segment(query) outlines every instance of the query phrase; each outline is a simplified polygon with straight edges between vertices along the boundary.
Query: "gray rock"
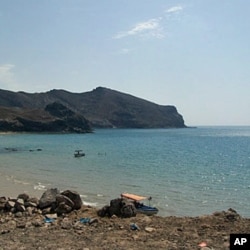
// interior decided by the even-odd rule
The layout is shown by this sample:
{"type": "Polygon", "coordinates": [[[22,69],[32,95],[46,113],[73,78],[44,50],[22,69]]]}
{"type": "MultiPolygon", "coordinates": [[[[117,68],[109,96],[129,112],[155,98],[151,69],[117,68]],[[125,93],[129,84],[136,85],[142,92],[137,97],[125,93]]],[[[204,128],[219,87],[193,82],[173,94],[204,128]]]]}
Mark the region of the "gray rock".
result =
{"type": "Polygon", "coordinates": [[[48,214],[47,213],[46,218],[52,219],[56,219],[58,217],[56,213],[52,214],[48,214]]]}
{"type": "Polygon", "coordinates": [[[19,197],[16,201],[16,204],[24,205],[24,200],[20,198],[19,197]]]}
{"type": "Polygon", "coordinates": [[[43,209],[44,208],[52,206],[52,207],[55,206],[56,202],[56,195],[60,194],[59,190],[56,188],[52,189],[49,189],[45,192],[44,192],[39,201],[39,208],[43,209]]]}
{"type": "Polygon", "coordinates": [[[116,199],[114,199],[110,201],[109,214],[109,216],[111,216],[115,214],[115,215],[119,216],[121,215],[122,201],[124,199],[118,198],[116,199]]]}
{"type": "Polygon", "coordinates": [[[73,209],[74,207],[74,203],[71,199],[64,195],[60,194],[59,193],[56,197],[56,201],[58,206],[60,203],[64,203],[69,206],[73,209]]]}
{"type": "Polygon", "coordinates": [[[145,231],[150,233],[154,231],[155,229],[151,227],[145,227],[145,231]]]}
{"type": "Polygon", "coordinates": [[[29,197],[29,195],[25,193],[21,193],[23,194],[19,194],[17,198],[18,200],[19,198],[24,200],[24,202],[28,201],[29,197]]]}
{"type": "Polygon", "coordinates": [[[30,202],[32,201],[28,201],[24,203],[24,205],[26,208],[31,207],[37,207],[38,204],[36,203],[30,202]]]}
{"type": "Polygon", "coordinates": [[[106,217],[104,216],[109,215],[109,206],[107,205],[97,211],[98,216],[102,217],[106,217]]]}
{"type": "Polygon", "coordinates": [[[52,211],[51,207],[48,207],[44,209],[43,208],[42,213],[43,215],[48,214],[50,214],[52,212],[51,209],[52,211]]]}
{"type": "Polygon", "coordinates": [[[129,204],[124,205],[121,209],[121,216],[127,218],[136,216],[136,209],[134,205],[134,204],[131,203],[129,204]]]}
{"type": "Polygon", "coordinates": [[[13,209],[15,206],[15,202],[14,201],[10,201],[10,200],[6,202],[5,207],[8,211],[14,210],[13,209]]]}
{"type": "Polygon", "coordinates": [[[66,213],[68,213],[72,211],[72,207],[71,207],[66,204],[62,202],[62,203],[59,204],[55,210],[56,213],[60,215],[66,213]]]}
{"type": "Polygon", "coordinates": [[[106,216],[104,215],[108,215],[111,217],[115,215],[117,216],[124,217],[131,217],[136,216],[136,209],[133,202],[123,198],[118,198],[110,201],[110,206],[105,206],[100,210],[98,211],[98,215],[102,217],[106,216]]]}
{"type": "Polygon", "coordinates": [[[31,197],[33,198],[30,198],[26,201],[32,203],[33,203],[37,205],[39,205],[39,199],[35,197],[31,197]]]}
{"type": "Polygon", "coordinates": [[[15,208],[17,212],[22,212],[26,211],[25,206],[20,204],[16,202],[15,204],[15,208]]]}
{"type": "Polygon", "coordinates": [[[82,206],[83,205],[82,200],[80,196],[77,192],[69,190],[67,190],[61,193],[61,195],[63,195],[69,198],[74,204],[73,209],[80,209],[82,206]]]}

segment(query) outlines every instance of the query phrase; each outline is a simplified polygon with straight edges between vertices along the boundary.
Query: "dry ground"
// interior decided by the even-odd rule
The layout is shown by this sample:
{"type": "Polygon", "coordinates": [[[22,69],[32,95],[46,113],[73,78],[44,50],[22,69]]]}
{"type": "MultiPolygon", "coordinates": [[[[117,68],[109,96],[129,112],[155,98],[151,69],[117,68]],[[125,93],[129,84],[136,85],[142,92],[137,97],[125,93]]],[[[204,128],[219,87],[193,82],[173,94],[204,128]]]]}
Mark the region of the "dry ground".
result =
{"type": "Polygon", "coordinates": [[[110,218],[101,218],[97,216],[96,209],[84,206],[79,210],[71,213],[63,217],[59,217],[52,222],[46,223],[42,214],[34,214],[27,216],[20,214],[0,213],[0,250],[5,249],[27,249],[31,250],[44,249],[90,249],[136,249],[164,249],[189,250],[202,249],[206,250],[211,249],[229,249],[229,241],[230,233],[250,233],[250,219],[243,218],[234,211],[230,210],[223,212],[215,212],[214,214],[200,217],[166,217],[138,215],[132,218],[120,218],[116,217],[110,218]],[[80,222],[81,218],[93,219],[91,224],[80,222]],[[137,230],[132,230],[130,225],[135,223],[138,228],[137,230]],[[203,248],[198,245],[204,241],[208,246],[203,248]]]}

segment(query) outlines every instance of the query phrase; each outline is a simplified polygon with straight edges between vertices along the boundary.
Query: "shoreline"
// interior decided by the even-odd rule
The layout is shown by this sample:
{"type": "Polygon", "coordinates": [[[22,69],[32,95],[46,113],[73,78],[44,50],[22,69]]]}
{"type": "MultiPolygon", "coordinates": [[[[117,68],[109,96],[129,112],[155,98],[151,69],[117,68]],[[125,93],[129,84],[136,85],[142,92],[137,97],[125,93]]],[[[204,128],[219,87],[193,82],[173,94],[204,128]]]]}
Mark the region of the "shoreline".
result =
{"type": "Polygon", "coordinates": [[[34,189],[34,186],[29,183],[24,183],[13,178],[13,176],[5,175],[1,173],[0,172],[0,176],[1,196],[16,197],[21,193],[28,193],[28,194],[40,197],[45,190],[34,189]]]}
{"type": "MultiPolygon", "coordinates": [[[[5,175],[0,172],[0,191],[1,189],[0,197],[3,196],[13,198],[17,197],[19,194],[24,193],[28,194],[30,196],[40,199],[42,195],[47,189],[54,188],[54,187],[46,187],[41,185],[39,188],[40,183],[38,183],[37,186],[32,185],[34,184],[29,183],[25,183],[16,179],[12,177],[14,176],[5,175]]],[[[210,213],[199,214],[193,215],[178,215],[174,214],[164,215],[159,214],[156,216],[163,218],[174,216],[174,217],[183,218],[187,217],[192,218],[203,216],[206,216],[213,213],[213,211],[210,213]]],[[[94,205],[94,203],[82,199],[84,205],[87,206],[91,207],[96,210],[100,209],[104,206],[102,205],[94,205]]],[[[250,217],[246,216],[243,217],[246,219],[250,219],[250,217]]],[[[80,194],[81,198],[85,195],[80,194]]],[[[108,206],[109,202],[107,199],[107,204],[108,206]]],[[[119,197],[113,197],[113,199],[117,198],[119,197]]],[[[233,206],[232,209],[234,209],[233,206]]]]}

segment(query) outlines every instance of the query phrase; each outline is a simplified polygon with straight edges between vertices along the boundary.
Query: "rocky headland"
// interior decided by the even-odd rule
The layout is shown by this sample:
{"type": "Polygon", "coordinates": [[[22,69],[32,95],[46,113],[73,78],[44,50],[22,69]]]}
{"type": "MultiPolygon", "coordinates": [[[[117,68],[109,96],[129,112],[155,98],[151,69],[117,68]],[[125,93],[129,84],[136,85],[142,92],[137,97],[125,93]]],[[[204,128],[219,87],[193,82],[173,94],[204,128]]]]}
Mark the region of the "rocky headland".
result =
{"type": "Polygon", "coordinates": [[[118,215],[114,214],[102,217],[99,210],[95,208],[83,205],[78,193],[73,191],[68,190],[60,192],[56,189],[50,189],[43,193],[40,199],[32,197],[24,193],[15,198],[3,197],[0,198],[0,249],[86,249],[166,249],[187,250],[199,249],[203,250],[222,249],[229,249],[229,238],[231,233],[250,233],[250,219],[241,217],[235,210],[231,209],[227,211],[215,212],[211,215],[207,215],[195,217],[178,217],[172,216],[166,217],[152,216],[148,216],[140,214],[132,214],[129,216],[122,214],[118,215]]]}
{"type": "Polygon", "coordinates": [[[14,92],[0,89],[0,131],[5,132],[9,131],[20,132],[76,132],[81,133],[88,132],[94,128],[182,128],[186,127],[183,117],[178,112],[175,106],[169,105],[159,105],[137,97],[106,88],[99,87],[89,92],[81,93],[73,93],[63,90],[53,90],[43,93],[14,92]]]}
{"type": "Polygon", "coordinates": [[[44,109],[33,108],[7,107],[0,107],[1,114],[0,115],[0,132],[45,132],[68,133],[89,133],[93,131],[88,120],[83,116],[73,111],[62,104],[57,102],[55,102],[50,104],[46,105],[44,109]]]}

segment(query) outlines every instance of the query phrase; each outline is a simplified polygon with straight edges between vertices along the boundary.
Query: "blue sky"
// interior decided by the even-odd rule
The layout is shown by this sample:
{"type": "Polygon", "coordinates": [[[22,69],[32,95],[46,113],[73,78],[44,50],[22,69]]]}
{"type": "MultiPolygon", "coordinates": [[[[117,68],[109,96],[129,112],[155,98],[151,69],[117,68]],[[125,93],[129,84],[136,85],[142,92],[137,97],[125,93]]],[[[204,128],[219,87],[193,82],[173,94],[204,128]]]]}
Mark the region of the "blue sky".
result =
{"type": "Polygon", "coordinates": [[[73,92],[87,92],[99,86],[106,87],[130,94],[163,105],[175,105],[184,118],[187,125],[250,125],[250,0],[185,0],[181,1],[169,0],[47,0],[40,1],[32,0],[1,0],[0,8],[0,88],[14,91],[43,92],[53,89],[63,89],[73,92]]]}

